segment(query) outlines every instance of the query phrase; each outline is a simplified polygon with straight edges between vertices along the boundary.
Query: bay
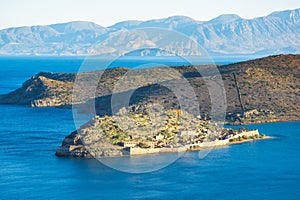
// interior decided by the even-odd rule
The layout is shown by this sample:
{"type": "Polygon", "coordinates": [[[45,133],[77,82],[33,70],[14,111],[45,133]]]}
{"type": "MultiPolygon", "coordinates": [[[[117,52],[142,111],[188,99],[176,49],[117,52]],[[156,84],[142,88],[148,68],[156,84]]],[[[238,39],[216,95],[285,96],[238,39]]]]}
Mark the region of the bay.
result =
{"type": "MultiPolygon", "coordinates": [[[[272,136],[272,139],[261,140],[214,149],[202,159],[197,151],[186,153],[174,163],[162,169],[148,173],[137,174],[121,172],[106,166],[94,159],[83,159],[59,158],[54,155],[56,147],[60,145],[64,137],[75,129],[71,110],[55,108],[32,108],[24,106],[6,105],[0,105],[0,199],[298,199],[300,195],[300,158],[299,154],[300,122],[269,123],[245,126],[249,128],[258,128],[260,132],[272,136]]],[[[30,59],[0,58],[0,95],[21,86],[22,82],[39,71],[68,72],[75,72],[82,63],[82,59],[48,59],[40,60],[30,59]]]]}

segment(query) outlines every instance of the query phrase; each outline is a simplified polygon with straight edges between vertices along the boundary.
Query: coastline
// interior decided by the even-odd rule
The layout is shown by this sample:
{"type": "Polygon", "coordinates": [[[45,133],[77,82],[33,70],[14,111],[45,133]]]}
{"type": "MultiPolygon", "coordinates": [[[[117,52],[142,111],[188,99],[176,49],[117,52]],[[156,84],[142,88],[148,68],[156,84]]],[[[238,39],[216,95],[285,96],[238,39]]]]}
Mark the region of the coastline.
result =
{"type": "Polygon", "coordinates": [[[249,131],[240,134],[236,137],[229,139],[221,140],[217,140],[209,142],[198,143],[194,144],[187,144],[183,146],[179,147],[156,147],[148,148],[132,147],[122,148],[122,154],[107,154],[103,156],[98,156],[94,154],[92,149],[89,150],[84,147],[84,145],[80,146],[85,149],[83,154],[78,154],[78,152],[70,152],[72,151],[65,152],[67,151],[59,152],[59,146],[56,152],[56,156],[63,157],[70,157],[93,158],[106,158],[113,157],[134,156],[151,154],[170,153],[184,153],[190,151],[200,151],[206,149],[211,149],[223,147],[238,144],[240,144],[257,140],[267,139],[271,139],[275,137],[263,135],[261,134],[253,135],[253,131],[249,131]],[[251,133],[251,136],[246,136],[251,133]]]}
{"type": "MultiPolygon", "coordinates": [[[[199,151],[207,149],[214,149],[218,148],[227,147],[233,145],[241,144],[254,141],[259,140],[273,139],[275,137],[271,136],[264,136],[263,138],[251,139],[246,139],[241,141],[237,141],[231,142],[227,144],[223,145],[219,145],[208,147],[191,148],[185,149],[181,148],[181,150],[180,150],[173,148],[163,148],[157,149],[157,151],[156,152],[141,154],[132,154],[134,155],[125,154],[121,156],[113,156],[97,157],[90,154],[88,155],[90,156],[82,157],[73,157],[71,158],[82,159],[101,158],[99,159],[106,158],[110,158],[125,157],[138,156],[142,156],[150,154],[162,154],[179,153],[183,154],[184,153],[195,151],[199,151]]],[[[66,156],[62,156],[56,155],[59,157],[64,157],[66,156]]],[[[67,156],[70,157],[72,156],[67,156]]]]}
{"type": "Polygon", "coordinates": [[[263,138],[253,139],[249,139],[241,141],[237,141],[231,142],[228,144],[228,146],[231,145],[239,144],[253,141],[260,140],[272,139],[275,137],[271,136],[264,136],[263,138]]]}
{"type": "Polygon", "coordinates": [[[224,122],[224,124],[232,126],[248,125],[257,124],[262,124],[271,123],[288,122],[299,122],[300,120],[300,119],[267,119],[265,120],[261,120],[250,122],[250,121],[239,123],[241,122],[236,123],[238,122],[224,122]]]}
{"type": "Polygon", "coordinates": [[[189,149],[186,151],[200,151],[205,149],[212,148],[212,149],[224,147],[238,144],[241,144],[253,141],[260,140],[271,139],[275,137],[269,136],[264,136],[263,138],[251,139],[246,139],[241,141],[237,141],[231,142],[225,145],[219,145],[211,147],[203,148],[204,147],[200,148],[195,148],[189,149]]]}

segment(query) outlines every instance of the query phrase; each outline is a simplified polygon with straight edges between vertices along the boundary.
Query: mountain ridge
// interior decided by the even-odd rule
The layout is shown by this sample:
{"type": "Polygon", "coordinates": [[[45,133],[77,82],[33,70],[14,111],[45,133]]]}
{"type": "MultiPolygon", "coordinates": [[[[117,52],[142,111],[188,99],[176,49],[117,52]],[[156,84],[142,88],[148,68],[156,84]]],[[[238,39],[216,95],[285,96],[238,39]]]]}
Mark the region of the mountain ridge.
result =
{"type": "Polygon", "coordinates": [[[201,22],[186,16],[171,16],[167,18],[144,21],[138,21],[132,20],[120,22],[108,27],[104,27],[92,22],[82,21],[75,21],[56,24],[18,27],[5,29],[0,30],[0,54],[5,55],[66,55],[75,56],[98,55],[108,55],[119,56],[141,48],[148,48],[153,47],[168,50],[173,49],[173,54],[184,56],[201,55],[200,49],[187,50],[191,48],[189,38],[192,38],[209,53],[224,54],[259,54],[300,53],[300,46],[298,42],[300,39],[300,30],[299,26],[300,18],[300,8],[292,10],[276,11],[266,16],[249,19],[245,19],[233,14],[224,14],[205,22],[201,22]],[[176,33],[182,34],[186,36],[186,40],[180,41],[176,43],[176,33]],[[175,35],[167,35],[164,30],[173,31],[175,35]],[[154,28],[156,33],[146,30],[148,28],[154,28]],[[166,39],[171,39],[167,44],[166,39]]]}

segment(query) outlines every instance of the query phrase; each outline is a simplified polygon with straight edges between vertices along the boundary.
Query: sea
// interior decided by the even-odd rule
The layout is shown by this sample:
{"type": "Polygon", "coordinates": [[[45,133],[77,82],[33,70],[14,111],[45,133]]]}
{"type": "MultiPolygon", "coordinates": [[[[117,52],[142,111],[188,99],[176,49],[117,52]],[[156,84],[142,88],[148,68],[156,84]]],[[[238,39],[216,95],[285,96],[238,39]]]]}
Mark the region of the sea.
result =
{"type": "MultiPolygon", "coordinates": [[[[16,105],[0,105],[0,199],[110,199],[213,199],[300,199],[300,158],[299,154],[300,146],[300,122],[288,122],[259,124],[243,126],[252,129],[257,129],[273,138],[212,149],[204,154],[197,151],[187,152],[164,167],[146,172],[138,171],[126,172],[107,165],[95,159],[67,158],[55,157],[56,148],[61,144],[64,137],[76,129],[71,109],[49,108],[34,108],[16,105]]],[[[103,68],[106,63],[113,63],[110,67],[123,67],[134,68],[139,65],[146,65],[154,60],[149,58],[143,59],[123,59],[113,62],[109,59],[105,61],[87,61],[84,57],[2,57],[0,59],[0,94],[4,94],[14,90],[21,86],[23,82],[35,74],[42,71],[55,72],[78,72],[84,63],[86,63],[83,71],[91,71],[103,68]]],[[[160,58],[154,62],[168,66],[189,64],[184,61],[167,58],[160,58]]],[[[226,64],[249,59],[240,57],[223,57],[214,59],[216,64],[226,64]]],[[[147,155],[135,158],[143,161],[147,155]]],[[[121,163],[123,159],[116,160],[115,164],[121,163]]],[[[149,162],[144,164],[149,166],[153,163],[149,162]]]]}

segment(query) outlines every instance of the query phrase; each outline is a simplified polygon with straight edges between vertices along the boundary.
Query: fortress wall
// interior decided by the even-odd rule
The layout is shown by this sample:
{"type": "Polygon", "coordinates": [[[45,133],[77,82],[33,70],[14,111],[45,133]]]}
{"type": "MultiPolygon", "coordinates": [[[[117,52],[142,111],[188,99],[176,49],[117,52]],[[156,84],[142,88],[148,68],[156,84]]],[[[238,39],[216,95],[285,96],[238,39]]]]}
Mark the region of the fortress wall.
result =
{"type": "Polygon", "coordinates": [[[188,149],[184,147],[181,147],[177,148],[164,148],[160,149],[160,152],[163,153],[174,153],[183,152],[187,150],[188,149]]]}
{"type": "Polygon", "coordinates": [[[246,131],[238,134],[232,137],[233,138],[231,139],[245,136],[249,137],[259,135],[259,133],[257,129],[256,130],[246,131]]]}
{"type": "Polygon", "coordinates": [[[227,140],[218,140],[210,142],[205,142],[198,144],[199,147],[206,148],[212,147],[219,146],[227,145],[229,143],[229,139],[225,139],[227,140]]]}
{"type": "Polygon", "coordinates": [[[148,154],[155,153],[159,153],[160,151],[160,149],[158,148],[146,148],[148,149],[140,148],[130,148],[129,150],[129,154],[132,155],[148,154]]]}

